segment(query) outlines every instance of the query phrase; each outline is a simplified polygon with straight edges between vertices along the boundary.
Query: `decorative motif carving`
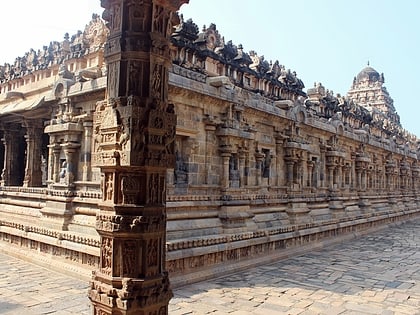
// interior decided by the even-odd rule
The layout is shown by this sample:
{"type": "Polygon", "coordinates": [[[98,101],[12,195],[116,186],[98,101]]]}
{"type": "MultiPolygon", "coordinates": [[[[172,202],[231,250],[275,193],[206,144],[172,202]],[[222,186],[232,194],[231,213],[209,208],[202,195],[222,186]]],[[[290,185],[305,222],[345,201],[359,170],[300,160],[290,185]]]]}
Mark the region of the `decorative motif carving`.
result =
{"type": "Polygon", "coordinates": [[[147,202],[151,204],[163,204],[164,200],[163,201],[163,197],[165,194],[165,180],[164,176],[158,173],[153,173],[149,175],[148,182],[149,186],[148,193],[148,198],[147,202]]]}
{"type": "Polygon", "coordinates": [[[105,199],[103,200],[107,201],[111,201],[113,200],[114,192],[114,174],[112,173],[109,173],[105,174],[105,181],[104,188],[105,190],[103,195],[105,199]]]}
{"type": "Polygon", "coordinates": [[[93,14],[92,19],[85,29],[84,34],[84,38],[83,42],[91,49],[98,49],[103,46],[106,40],[107,35],[109,33],[102,19],[97,14],[93,14]]]}
{"type": "Polygon", "coordinates": [[[162,99],[162,83],[164,79],[162,75],[165,69],[162,65],[156,64],[152,74],[152,80],[151,78],[152,86],[152,91],[151,95],[154,99],[155,97],[156,104],[156,108],[160,108],[160,102],[162,99]]]}
{"type": "Polygon", "coordinates": [[[127,175],[126,177],[125,175],[121,177],[122,204],[139,204],[140,198],[139,198],[143,193],[141,185],[141,178],[138,176],[127,175]]]}
{"type": "Polygon", "coordinates": [[[129,64],[129,75],[128,86],[129,94],[132,95],[142,95],[141,90],[142,86],[139,84],[142,82],[143,74],[143,70],[144,64],[140,62],[136,61],[131,61],[129,64]]]}
{"type": "Polygon", "coordinates": [[[112,242],[113,242],[111,238],[104,237],[102,238],[101,251],[101,270],[104,274],[111,275],[112,269],[112,261],[113,249],[112,242]]]}
{"type": "Polygon", "coordinates": [[[137,243],[134,241],[127,240],[129,241],[124,241],[122,252],[123,262],[123,276],[131,276],[135,275],[136,269],[137,260],[136,257],[137,247],[137,243]]]}
{"type": "Polygon", "coordinates": [[[135,32],[142,32],[146,31],[146,16],[141,6],[141,3],[133,2],[130,5],[130,20],[129,18],[130,25],[130,29],[134,31],[135,32]]]}
{"type": "Polygon", "coordinates": [[[156,266],[158,263],[158,252],[160,249],[158,245],[159,244],[157,239],[152,239],[148,241],[147,246],[147,263],[148,267],[156,266]]]}

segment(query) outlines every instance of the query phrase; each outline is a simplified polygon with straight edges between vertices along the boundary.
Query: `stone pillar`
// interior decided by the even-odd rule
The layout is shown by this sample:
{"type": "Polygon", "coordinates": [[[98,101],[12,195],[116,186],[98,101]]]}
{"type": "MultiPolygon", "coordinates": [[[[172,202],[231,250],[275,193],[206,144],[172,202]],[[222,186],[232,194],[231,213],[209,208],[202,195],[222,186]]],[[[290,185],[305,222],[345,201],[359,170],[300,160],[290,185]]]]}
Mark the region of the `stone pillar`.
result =
{"type": "Polygon", "coordinates": [[[307,177],[309,176],[308,172],[307,163],[307,159],[303,158],[304,159],[301,159],[299,163],[300,165],[300,185],[301,189],[302,189],[307,186],[307,177]]]}
{"type": "Polygon", "coordinates": [[[19,142],[17,140],[20,135],[19,131],[11,126],[4,126],[4,134],[2,140],[4,147],[4,164],[1,176],[2,177],[1,184],[3,186],[16,186],[20,184],[18,181],[19,179],[17,175],[19,166],[17,159],[18,149],[19,142]]]}
{"type": "Polygon", "coordinates": [[[333,165],[327,165],[328,173],[329,189],[334,189],[334,172],[335,166],[333,165]]]}
{"type": "Polygon", "coordinates": [[[53,159],[52,179],[54,183],[55,183],[59,182],[60,166],[60,158],[61,148],[59,144],[57,143],[53,143],[55,144],[51,144],[50,147],[52,150],[53,155],[52,159],[53,159]]]}
{"type": "Polygon", "coordinates": [[[107,100],[98,102],[94,116],[94,125],[99,134],[96,151],[92,162],[102,170],[102,199],[96,219],[96,228],[100,237],[100,267],[94,273],[89,292],[94,315],[118,314],[122,315],[137,314],[142,315],[167,314],[169,301],[172,295],[165,266],[166,224],[166,185],[165,181],[167,169],[175,167],[175,154],[176,118],[174,106],[168,103],[168,69],[171,65],[169,46],[169,36],[172,31],[173,14],[186,0],[102,0],[101,5],[105,8],[104,17],[110,30],[105,49],[105,60],[107,64],[107,100]]]}
{"type": "Polygon", "coordinates": [[[265,155],[263,153],[257,152],[255,153],[256,167],[256,186],[260,186],[262,183],[262,168],[261,170],[263,160],[265,155]]]}
{"type": "Polygon", "coordinates": [[[362,190],[362,169],[358,167],[356,167],[356,176],[357,178],[356,187],[358,190],[362,190]]]}
{"type": "Polygon", "coordinates": [[[77,175],[76,173],[77,171],[77,164],[75,160],[75,154],[80,146],[79,144],[67,143],[62,145],[63,151],[65,155],[66,159],[65,160],[65,165],[63,165],[60,174],[60,183],[62,183],[66,185],[67,186],[72,186],[75,179],[77,175]]]}
{"type": "Polygon", "coordinates": [[[320,148],[320,166],[319,170],[320,184],[321,187],[326,187],[326,147],[323,145],[321,145],[320,148]]]}
{"type": "Polygon", "coordinates": [[[294,181],[293,170],[295,162],[292,160],[288,160],[286,161],[287,171],[287,185],[292,188],[293,186],[294,181]]]}
{"type": "Polygon", "coordinates": [[[350,188],[354,189],[358,187],[357,184],[358,176],[357,178],[356,171],[356,163],[354,159],[352,159],[351,166],[351,173],[350,188]]]}
{"type": "Polygon", "coordinates": [[[367,170],[365,167],[362,171],[362,187],[364,191],[367,190],[368,176],[367,170]]]}
{"type": "Polygon", "coordinates": [[[311,188],[312,188],[313,184],[313,174],[314,166],[314,162],[310,160],[307,161],[308,175],[307,186],[311,188]]]}
{"type": "Polygon", "coordinates": [[[339,164],[338,167],[338,188],[341,189],[344,187],[343,174],[343,165],[339,164]]]}
{"type": "Polygon", "coordinates": [[[393,171],[389,168],[387,166],[386,171],[386,189],[389,191],[391,191],[392,187],[392,173],[393,171]]]}
{"type": "Polygon", "coordinates": [[[47,171],[48,171],[47,178],[47,183],[49,184],[53,182],[53,178],[54,162],[53,149],[54,145],[49,144],[48,147],[48,154],[47,171]]]}
{"type": "Polygon", "coordinates": [[[205,161],[205,167],[206,173],[205,184],[209,185],[210,184],[214,184],[214,182],[212,178],[212,154],[209,152],[213,152],[213,148],[215,141],[215,137],[216,123],[212,118],[208,117],[203,121],[205,122],[206,140],[205,161]]]}
{"type": "Polygon", "coordinates": [[[277,171],[277,155],[273,154],[270,154],[271,164],[273,166],[270,166],[270,173],[268,179],[268,186],[272,187],[277,185],[277,176],[278,178],[277,171]]]}
{"type": "Polygon", "coordinates": [[[284,177],[284,172],[283,168],[284,164],[284,159],[283,144],[284,140],[283,137],[277,136],[275,142],[276,140],[276,154],[275,152],[276,157],[276,161],[275,165],[276,169],[276,181],[275,186],[280,186],[284,185],[284,180],[281,179],[284,177]]]}
{"type": "Polygon", "coordinates": [[[82,153],[82,180],[85,181],[90,181],[91,179],[91,163],[92,141],[92,129],[93,125],[92,121],[85,121],[84,123],[83,121],[84,133],[84,142],[83,140],[84,145],[82,153]]]}
{"type": "Polygon", "coordinates": [[[245,173],[245,159],[247,152],[243,150],[242,149],[239,153],[239,164],[240,182],[240,187],[243,187],[247,185],[247,183],[245,173]]]}
{"type": "Polygon", "coordinates": [[[24,187],[38,187],[42,186],[41,158],[42,140],[43,127],[40,122],[25,122],[26,132],[25,138],[26,140],[26,161],[25,174],[23,184],[24,187]]]}
{"type": "Polygon", "coordinates": [[[250,183],[250,178],[249,180],[250,174],[250,165],[249,152],[246,152],[245,157],[244,174],[244,185],[249,185],[250,183]]]}
{"type": "Polygon", "coordinates": [[[229,162],[231,155],[231,153],[229,152],[223,152],[221,154],[223,166],[223,172],[221,180],[221,185],[222,189],[228,189],[229,187],[229,162]]]}

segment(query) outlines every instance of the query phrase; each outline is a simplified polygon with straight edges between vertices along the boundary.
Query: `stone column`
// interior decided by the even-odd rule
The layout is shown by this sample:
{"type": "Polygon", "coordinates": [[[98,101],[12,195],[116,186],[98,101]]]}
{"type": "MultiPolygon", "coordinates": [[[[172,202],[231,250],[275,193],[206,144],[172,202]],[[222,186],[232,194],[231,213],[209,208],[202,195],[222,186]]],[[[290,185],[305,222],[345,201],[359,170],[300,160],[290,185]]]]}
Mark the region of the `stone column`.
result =
{"type": "Polygon", "coordinates": [[[362,190],[362,169],[360,167],[356,166],[356,187],[358,190],[362,190]]]}
{"type": "Polygon", "coordinates": [[[231,155],[231,153],[229,152],[222,152],[221,154],[223,166],[223,172],[221,180],[221,188],[224,189],[228,189],[229,187],[229,162],[231,155]]]}
{"type": "Polygon", "coordinates": [[[313,176],[314,162],[310,160],[308,160],[307,163],[308,173],[308,177],[307,186],[311,188],[312,188],[313,184],[313,176]]]}
{"type": "Polygon", "coordinates": [[[245,159],[247,151],[241,150],[239,153],[239,164],[240,182],[240,187],[243,187],[247,185],[245,173],[245,159]]]}
{"type": "Polygon", "coordinates": [[[60,175],[63,178],[60,178],[60,182],[68,186],[72,186],[74,181],[77,176],[76,172],[77,170],[77,164],[74,157],[75,154],[80,145],[71,143],[67,143],[61,145],[66,158],[66,162],[65,166],[62,167],[60,175]]]}
{"type": "Polygon", "coordinates": [[[262,162],[265,156],[263,153],[257,152],[255,153],[256,167],[256,186],[260,186],[262,182],[262,169],[261,171],[262,162]]]}
{"type": "Polygon", "coordinates": [[[273,154],[270,154],[271,163],[270,170],[270,174],[268,180],[268,186],[272,187],[277,185],[277,179],[278,175],[277,174],[277,155],[273,154]]]}
{"type": "Polygon", "coordinates": [[[281,179],[284,177],[283,164],[284,166],[284,159],[283,144],[284,140],[283,137],[277,136],[275,142],[276,140],[276,154],[275,152],[276,157],[276,161],[275,165],[276,171],[276,180],[275,184],[276,186],[280,186],[284,185],[284,180],[281,179]]]}
{"type": "Polygon", "coordinates": [[[363,168],[361,175],[362,177],[362,190],[364,190],[364,192],[367,188],[367,184],[368,180],[367,180],[368,178],[366,177],[368,177],[366,168],[363,168]]]}
{"type": "Polygon", "coordinates": [[[55,183],[59,182],[60,164],[60,157],[61,149],[60,144],[56,143],[50,145],[52,150],[53,155],[52,159],[53,159],[52,179],[54,183],[55,183]]]}
{"type": "Polygon", "coordinates": [[[215,137],[216,123],[212,118],[208,117],[204,120],[205,124],[206,138],[205,163],[205,167],[206,173],[205,184],[209,185],[210,184],[214,184],[214,181],[212,179],[212,154],[209,152],[213,152],[213,148],[215,141],[215,137]]]}
{"type": "Polygon", "coordinates": [[[19,144],[17,140],[20,135],[19,131],[8,125],[9,126],[4,126],[4,134],[2,140],[4,147],[4,164],[1,176],[2,177],[1,184],[3,186],[15,186],[21,184],[17,181],[19,180],[17,175],[19,166],[17,161],[18,147],[19,144]]]}
{"type": "Polygon", "coordinates": [[[302,189],[307,186],[307,177],[309,176],[308,174],[307,163],[307,159],[303,158],[304,159],[301,159],[299,163],[300,169],[300,188],[302,189]]]}
{"type": "Polygon", "coordinates": [[[329,189],[334,189],[334,172],[335,166],[333,165],[327,165],[328,173],[329,189]]]}
{"type": "Polygon", "coordinates": [[[288,160],[286,161],[287,171],[287,185],[292,188],[293,186],[294,181],[293,170],[295,162],[292,160],[288,160]]]}
{"type": "Polygon", "coordinates": [[[172,295],[165,266],[166,224],[166,185],[165,181],[167,169],[175,166],[175,145],[176,118],[174,105],[168,104],[168,69],[171,65],[169,46],[169,36],[172,31],[173,14],[186,0],[102,0],[101,5],[105,8],[104,17],[110,30],[105,49],[105,60],[107,64],[107,99],[97,103],[94,119],[95,131],[97,126],[100,141],[96,144],[98,149],[92,160],[102,171],[102,199],[96,219],[96,228],[100,237],[100,264],[93,276],[89,293],[95,315],[117,314],[122,315],[137,314],[142,315],[167,314],[169,301],[172,295]]]}
{"type": "Polygon", "coordinates": [[[55,146],[50,144],[46,147],[48,147],[48,154],[47,171],[48,171],[47,178],[47,183],[49,184],[53,182],[53,175],[54,165],[53,146],[55,146]]]}
{"type": "Polygon", "coordinates": [[[389,191],[391,191],[392,187],[392,175],[393,171],[390,167],[386,167],[386,189],[389,191]]]}
{"type": "Polygon", "coordinates": [[[320,187],[326,188],[326,175],[327,177],[326,170],[326,147],[323,145],[321,145],[320,148],[320,153],[319,170],[320,187]]]}
{"type": "Polygon", "coordinates": [[[92,141],[92,131],[93,125],[92,121],[85,121],[84,123],[83,121],[84,133],[84,145],[82,153],[82,164],[83,162],[82,171],[82,180],[85,181],[90,181],[91,179],[91,163],[92,141]]]}
{"type": "Polygon", "coordinates": [[[250,179],[249,181],[250,173],[250,165],[249,152],[246,152],[245,156],[244,173],[244,185],[246,186],[250,184],[250,179]]]}
{"type": "Polygon", "coordinates": [[[38,187],[42,186],[41,158],[42,135],[43,131],[42,127],[41,122],[25,122],[26,132],[25,138],[27,146],[26,147],[26,161],[25,174],[23,184],[24,187],[38,187]]]}
{"type": "Polygon", "coordinates": [[[338,166],[338,188],[341,189],[344,187],[343,172],[343,166],[344,165],[340,164],[338,166]]]}

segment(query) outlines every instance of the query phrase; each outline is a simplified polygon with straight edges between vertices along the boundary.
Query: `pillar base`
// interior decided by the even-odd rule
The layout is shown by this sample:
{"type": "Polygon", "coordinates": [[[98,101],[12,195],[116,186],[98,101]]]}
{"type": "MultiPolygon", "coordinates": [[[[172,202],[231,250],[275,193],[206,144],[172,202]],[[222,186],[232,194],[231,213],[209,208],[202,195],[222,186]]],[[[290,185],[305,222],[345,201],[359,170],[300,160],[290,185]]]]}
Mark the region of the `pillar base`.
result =
{"type": "Polygon", "coordinates": [[[145,315],[156,314],[160,315],[168,314],[168,304],[173,295],[170,288],[168,274],[165,272],[164,274],[151,279],[146,280],[133,278],[110,278],[100,273],[94,273],[93,278],[90,284],[89,297],[92,303],[94,315],[112,315],[116,314],[127,315],[145,315]]]}

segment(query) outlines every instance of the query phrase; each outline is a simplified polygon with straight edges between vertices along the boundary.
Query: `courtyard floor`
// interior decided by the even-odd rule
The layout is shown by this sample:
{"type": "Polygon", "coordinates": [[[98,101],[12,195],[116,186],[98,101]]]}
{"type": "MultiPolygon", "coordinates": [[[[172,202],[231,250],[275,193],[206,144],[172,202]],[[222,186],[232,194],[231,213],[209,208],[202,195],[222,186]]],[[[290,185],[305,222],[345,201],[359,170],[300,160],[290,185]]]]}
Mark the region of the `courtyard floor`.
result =
{"type": "MultiPolygon", "coordinates": [[[[188,314],[303,314],[405,314],[409,315],[420,314],[420,219],[399,225],[391,226],[363,237],[299,256],[250,269],[246,271],[174,289],[174,298],[170,301],[169,314],[173,315],[188,314]]],[[[22,314],[26,315],[51,314],[91,314],[90,304],[87,295],[88,283],[31,264],[0,253],[0,314],[22,314]]]]}

